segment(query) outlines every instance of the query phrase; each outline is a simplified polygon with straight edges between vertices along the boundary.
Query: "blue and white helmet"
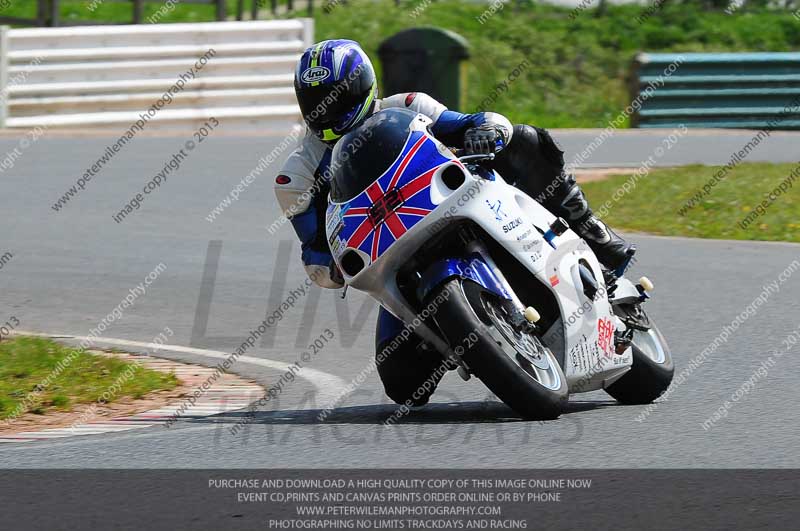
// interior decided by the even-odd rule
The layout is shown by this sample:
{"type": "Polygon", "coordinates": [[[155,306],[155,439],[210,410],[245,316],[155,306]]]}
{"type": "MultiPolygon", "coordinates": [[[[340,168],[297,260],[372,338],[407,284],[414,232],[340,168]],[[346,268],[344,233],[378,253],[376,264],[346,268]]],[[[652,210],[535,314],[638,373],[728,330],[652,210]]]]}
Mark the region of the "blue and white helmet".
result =
{"type": "Polygon", "coordinates": [[[356,41],[339,39],[322,41],[310,47],[304,52],[297,65],[294,78],[294,85],[297,99],[304,119],[308,127],[317,137],[326,142],[334,142],[361,122],[372,113],[377,96],[377,83],[374,69],[368,57],[356,41]]]}

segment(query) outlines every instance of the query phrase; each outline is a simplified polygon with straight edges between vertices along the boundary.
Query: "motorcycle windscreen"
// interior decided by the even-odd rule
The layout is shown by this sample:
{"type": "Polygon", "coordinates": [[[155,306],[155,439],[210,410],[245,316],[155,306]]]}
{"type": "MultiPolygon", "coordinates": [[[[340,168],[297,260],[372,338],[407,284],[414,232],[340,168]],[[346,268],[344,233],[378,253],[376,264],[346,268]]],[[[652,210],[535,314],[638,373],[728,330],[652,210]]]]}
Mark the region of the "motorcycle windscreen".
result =
{"type": "Polygon", "coordinates": [[[361,125],[344,136],[337,142],[331,157],[331,199],[337,203],[343,203],[356,197],[386,172],[401,153],[411,132],[411,125],[418,114],[406,109],[398,108],[380,111],[367,119],[361,125]]]}
{"type": "Polygon", "coordinates": [[[341,139],[334,150],[331,165],[334,170],[331,188],[331,199],[334,203],[329,207],[328,218],[330,225],[327,230],[331,247],[342,253],[347,248],[360,250],[373,262],[415,225],[437,207],[431,201],[430,188],[433,175],[440,166],[451,161],[451,157],[439,152],[439,145],[424,131],[411,126],[418,114],[404,109],[387,109],[372,116],[363,125],[341,139]]]}

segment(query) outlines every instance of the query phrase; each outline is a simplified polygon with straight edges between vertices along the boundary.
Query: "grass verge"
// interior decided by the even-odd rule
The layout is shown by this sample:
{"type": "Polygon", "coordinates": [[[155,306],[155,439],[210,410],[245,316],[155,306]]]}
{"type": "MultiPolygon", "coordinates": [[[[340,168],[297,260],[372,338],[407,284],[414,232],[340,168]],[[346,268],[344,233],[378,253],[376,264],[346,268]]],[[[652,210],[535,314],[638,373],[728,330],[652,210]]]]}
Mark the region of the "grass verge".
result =
{"type": "Polygon", "coordinates": [[[649,5],[609,5],[603,13],[593,7],[574,15],[572,9],[527,1],[505,3],[491,15],[487,2],[470,2],[409,0],[397,7],[390,1],[351,0],[346,4],[340,4],[329,13],[316,15],[316,38],[353,38],[361,42],[372,57],[376,57],[379,44],[397,31],[416,26],[437,26],[455,31],[470,41],[472,57],[468,60],[466,100],[461,111],[492,110],[502,113],[517,123],[531,123],[543,127],[606,127],[629,103],[628,78],[633,57],[640,51],[656,52],[793,51],[800,46],[798,22],[786,12],[750,11],[731,16],[721,11],[710,11],[691,3],[665,3],[658,13],[642,22],[636,20],[649,5]],[[509,74],[521,65],[522,74],[509,81],[509,74]]]}
{"type": "Polygon", "coordinates": [[[708,184],[721,167],[696,165],[667,169],[655,169],[638,179],[634,176],[613,176],[605,180],[585,183],[583,187],[593,208],[600,213],[607,212],[604,218],[613,228],[642,231],[654,234],[703,238],[800,242],[800,164],[744,163],[733,169],[691,208],[682,215],[680,210],[708,184]],[[630,192],[621,193],[627,181],[630,192]]]}
{"type": "Polygon", "coordinates": [[[6,419],[28,413],[44,414],[53,411],[68,411],[76,405],[96,402],[111,403],[125,397],[140,398],[153,391],[174,389],[179,383],[174,375],[150,370],[136,364],[84,352],[47,339],[20,337],[0,342],[0,419],[6,419]]]}

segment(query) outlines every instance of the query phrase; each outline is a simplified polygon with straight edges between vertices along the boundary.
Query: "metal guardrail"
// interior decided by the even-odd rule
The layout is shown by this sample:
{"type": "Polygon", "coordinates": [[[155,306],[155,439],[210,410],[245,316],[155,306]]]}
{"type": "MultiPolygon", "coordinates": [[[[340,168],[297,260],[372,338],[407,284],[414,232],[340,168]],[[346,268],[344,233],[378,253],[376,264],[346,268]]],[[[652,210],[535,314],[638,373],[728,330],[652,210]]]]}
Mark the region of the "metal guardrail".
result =
{"type": "Polygon", "coordinates": [[[735,128],[800,130],[800,53],[725,53],[639,54],[634,61],[632,73],[632,99],[641,101],[641,107],[632,117],[632,126],[644,128],[673,127],[680,124],[696,128],[735,128]],[[665,70],[674,63],[680,64],[670,75],[665,75],[665,70]],[[655,87],[648,98],[643,94],[649,85],[655,87]]]}
{"type": "Polygon", "coordinates": [[[192,123],[212,116],[222,121],[257,125],[265,122],[300,123],[300,116],[293,92],[293,69],[299,54],[313,41],[313,19],[290,19],[270,21],[226,22],[9,29],[0,26],[0,127],[92,127],[135,122],[143,111],[160,101],[158,114],[153,116],[151,127],[186,122],[192,123]],[[180,77],[180,90],[172,90],[180,77]]]}

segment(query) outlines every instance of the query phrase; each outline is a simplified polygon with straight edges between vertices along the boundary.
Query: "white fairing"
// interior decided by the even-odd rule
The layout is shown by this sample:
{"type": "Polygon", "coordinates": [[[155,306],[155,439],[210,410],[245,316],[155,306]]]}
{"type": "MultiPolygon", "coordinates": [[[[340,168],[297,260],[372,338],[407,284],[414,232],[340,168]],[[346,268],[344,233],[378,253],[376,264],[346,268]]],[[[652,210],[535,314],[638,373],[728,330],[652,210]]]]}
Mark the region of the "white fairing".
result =
{"type": "MultiPolygon", "coordinates": [[[[600,264],[586,243],[570,230],[553,239],[554,248],[543,237],[556,217],[534,200],[518,189],[508,184],[497,173],[492,181],[470,173],[465,166],[450,153],[451,163],[442,165],[434,176],[428,192],[437,208],[407,232],[373,263],[364,253],[359,252],[367,265],[355,277],[345,276],[345,282],[354,288],[368,293],[407,324],[415,320],[415,311],[406,302],[395,284],[396,274],[410,256],[435,234],[455,219],[469,218],[481,227],[524,265],[536,279],[553,292],[560,308],[561,318],[544,336],[544,340],[557,356],[564,355],[564,371],[571,392],[587,392],[607,386],[628,371],[633,360],[630,347],[622,356],[614,352],[614,328],[621,324],[613,314],[607,298],[600,264]],[[579,273],[579,260],[591,269],[600,289],[593,302],[585,295],[579,273]],[[441,174],[448,164],[458,165],[465,174],[465,182],[456,190],[450,190],[442,181],[441,174]]],[[[331,247],[337,262],[348,248],[343,240],[334,237],[331,247]]],[[[335,207],[328,212],[328,236],[342,216],[335,207]]],[[[439,346],[444,343],[423,326],[416,329],[417,333],[439,346]]],[[[424,130],[429,120],[420,119],[415,127],[424,130]]],[[[524,301],[534,306],[536,301],[524,301]]],[[[447,150],[442,144],[440,153],[447,150]]]]}

